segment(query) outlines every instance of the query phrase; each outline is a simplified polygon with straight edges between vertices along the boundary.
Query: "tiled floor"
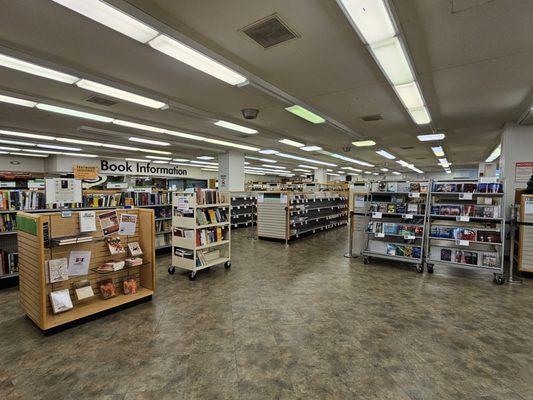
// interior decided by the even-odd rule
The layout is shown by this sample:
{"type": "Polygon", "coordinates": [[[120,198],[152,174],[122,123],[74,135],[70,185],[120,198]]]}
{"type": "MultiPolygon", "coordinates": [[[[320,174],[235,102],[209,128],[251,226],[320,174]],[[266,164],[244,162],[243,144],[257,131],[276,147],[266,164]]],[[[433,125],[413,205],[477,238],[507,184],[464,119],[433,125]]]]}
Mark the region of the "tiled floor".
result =
{"type": "Polygon", "coordinates": [[[461,276],[456,272],[437,270],[434,275],[420,275],[410,267],[390,264],[365,266],[358,260],[344,258],[347,231],[343,228],[297,241],[288,248],[279,243],[250,240],[251,231],[239,230],[233,234],[233,267],[229,272],[218,266],[191,283],[182,273],[167,275],[168,257],[160,257],[157,294],[153,301],[49,337],[43,336],[20,312],[16,288],[0,291],[0,399],[389,399],[394,400],[455,399],[533,399],[533,286],[528,282],[521,286],[495,286],[488,275],[461,276]]]}

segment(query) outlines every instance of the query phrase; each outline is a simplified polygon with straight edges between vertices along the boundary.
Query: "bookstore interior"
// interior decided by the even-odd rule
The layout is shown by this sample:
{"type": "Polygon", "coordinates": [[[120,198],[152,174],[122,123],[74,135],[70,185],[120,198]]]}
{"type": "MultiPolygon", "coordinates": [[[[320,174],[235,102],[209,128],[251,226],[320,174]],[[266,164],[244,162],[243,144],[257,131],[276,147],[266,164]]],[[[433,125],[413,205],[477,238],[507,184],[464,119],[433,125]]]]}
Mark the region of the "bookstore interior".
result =
{"type": "Polygon", "coordinates": [[[423,399],[533,399],[533,342],[527,306],[533,301],[533,37],[532,1],[477,0],[299,0],[289,1],[29,0],[2,2],[0,16],[0,399],[9,399],[423,399]]]}

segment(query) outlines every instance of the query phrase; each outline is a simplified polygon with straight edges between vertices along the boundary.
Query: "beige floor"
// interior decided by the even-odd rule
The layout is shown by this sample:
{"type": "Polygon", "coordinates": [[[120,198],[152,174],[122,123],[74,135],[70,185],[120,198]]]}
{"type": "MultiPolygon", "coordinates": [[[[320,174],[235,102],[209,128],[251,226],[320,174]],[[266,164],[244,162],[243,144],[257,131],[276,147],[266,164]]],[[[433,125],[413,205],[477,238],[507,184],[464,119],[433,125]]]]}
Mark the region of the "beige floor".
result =
{"type": "Polygon", "coordinates": [[[158,292],[152,301],[45,338],[20,312],[16,289],[0,290],[0,399],[389,399],[394,400],[455,399],[533,399],[533,288],[529,281],[519,287],[493,285],[490,275],[463,275],[438,269],[434,275],[418,274],[412,268],[391,263],[365,266],[358,260],[345,259],[347,230],[342,228],[297,241],[287,249],[280,243],[250,240],[250,231],[240,230],[234,233],[232,269],[214,268],[191,283],[183,274],[168,275],[169,256],[159,258],[158,292]]]}

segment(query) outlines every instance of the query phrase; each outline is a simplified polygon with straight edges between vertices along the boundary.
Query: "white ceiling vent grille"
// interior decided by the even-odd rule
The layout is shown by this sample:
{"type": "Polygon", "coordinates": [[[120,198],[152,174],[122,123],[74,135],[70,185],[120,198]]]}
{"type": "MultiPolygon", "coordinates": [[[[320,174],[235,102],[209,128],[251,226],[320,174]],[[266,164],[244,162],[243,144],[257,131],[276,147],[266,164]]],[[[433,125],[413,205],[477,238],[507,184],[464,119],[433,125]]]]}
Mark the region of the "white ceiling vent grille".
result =
{"type": "Polygon", "coordinates": [[[298,37],[298,35],[283,22],[277,14],[274,14],[253,23],[239,30],[265,49],[270,48],[298,37]]]}

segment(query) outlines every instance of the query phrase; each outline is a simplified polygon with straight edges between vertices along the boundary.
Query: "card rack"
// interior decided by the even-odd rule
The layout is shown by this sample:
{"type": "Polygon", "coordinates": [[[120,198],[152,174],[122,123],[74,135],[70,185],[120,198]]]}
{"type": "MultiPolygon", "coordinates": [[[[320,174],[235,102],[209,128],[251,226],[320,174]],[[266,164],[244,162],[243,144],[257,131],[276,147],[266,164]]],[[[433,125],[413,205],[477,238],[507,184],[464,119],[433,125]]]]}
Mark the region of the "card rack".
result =
{"type": "Polygon", "coordinates": [[[364,263],[368,264],[374,258],[386,259],[404,262],[415,265],[418,272],[423,273],[425,239],[430,182],[426,181],[376,181],[370,183],[370,191],[366,199],[365,213],[368,217],[368,224],[366,228],[362,253],[364,263]]]}
{"type": "Polygon", "coordinates": [[[137,222],[134,236],[120,236],[122,242],[127,249],[127,243],[138,242],[142,250],[143,264],[104,274],[94,272],[93,269],[109,261],[119,261],[126,258],[126,254],[111,255],[103,236],[97,216],[110,211],[96,211],[96,231],[84,233],[93,237],[92,241],[53,247],[52,243],[54,238],[80,236],[79,212],[73,212],[67,215],[59,213],[45,213],[33,214],[22,212],[17,213],[19,240],[20,302],[25,313],[41,330],[46,331],[131,303],[150,299],[155,290],[154,212],[149,209],[134,209],[130,210],[116,210],[118,216],[123,213],[137,214],[137,222]],[[51,259],[68,258],[70,251],[92,251],[88,275],[74,276],[65,281],[47,284],[46,273],[46,262],[51,259]],[[49,293],[68,288],[74,308],[56,315],[52,311],[49,293]],[[77,302],[73,287],[77,282],[85,279],[89,280],[95,295],[77,302]],[[113,297],[104,300],[99,294],[98,283],[104,279],[113,279],[117,294],[113,297]],[[119,285],[125,277],[136,277],[138,288],[135,294],[123,294],[119,285]]]}
{"type": "Polygon", "coordinates": [[[494,272],[494,283],[503,284],[505,224],[504,189],[503,183],[494,178],[482,178],[478,180],[433,181],[430,196],[430,209],[428,215],[428,224],[426,264],[428,272],[433,272],[434,266],[447,266],[467,269],[484,270],[494,272]]]}

